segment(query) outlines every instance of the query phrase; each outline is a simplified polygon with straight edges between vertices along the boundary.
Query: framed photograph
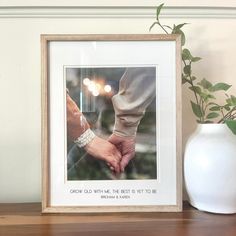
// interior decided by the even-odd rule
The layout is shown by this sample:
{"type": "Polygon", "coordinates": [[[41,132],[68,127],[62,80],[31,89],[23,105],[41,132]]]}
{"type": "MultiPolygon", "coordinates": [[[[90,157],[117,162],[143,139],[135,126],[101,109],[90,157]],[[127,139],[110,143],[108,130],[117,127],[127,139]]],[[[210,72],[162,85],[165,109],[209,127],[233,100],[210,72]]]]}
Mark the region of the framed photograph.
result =
{"type": "Polygon", "coordinates": [[[41,35],[42,59],[42,213],[49,213],[121,212],[171,212],[182,210],[182,177],[181,148],[182,144],[181,123],[181,49],[180,36],[176,35],[41,35]]]}

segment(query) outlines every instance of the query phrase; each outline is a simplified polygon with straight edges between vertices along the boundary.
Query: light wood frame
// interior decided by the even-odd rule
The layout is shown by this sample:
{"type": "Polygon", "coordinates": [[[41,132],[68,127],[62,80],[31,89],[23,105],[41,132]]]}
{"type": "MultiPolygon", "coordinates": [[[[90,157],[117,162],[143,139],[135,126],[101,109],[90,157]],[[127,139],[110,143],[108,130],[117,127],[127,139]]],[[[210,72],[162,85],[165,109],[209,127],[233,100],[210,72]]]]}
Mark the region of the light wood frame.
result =
{"type": "Polygon", "coordinates": [[[41,131],[42,153],[42,213],[67,213],[112,212],[175,212],[182,211],[182,125],[181,84],[181,41],[179,35],[134,35],[103,35],[41,35],[41,72],[42,82],[41,86],[42,88],[41,92],[42,112],[42,127],[41,131]],[[175,41],[176,43],[176,164],[176,186],[177,200],[175,205],[143,206],[81,206],[75,206],[71,207],[63,206],[52,206],[50,203],[50,144],[49,140],[50,134],[50,127],[49,123],[50,119],[49,103],[50,105],[49,96],[49,59],[49,44],[53,41],[175,41]]]}

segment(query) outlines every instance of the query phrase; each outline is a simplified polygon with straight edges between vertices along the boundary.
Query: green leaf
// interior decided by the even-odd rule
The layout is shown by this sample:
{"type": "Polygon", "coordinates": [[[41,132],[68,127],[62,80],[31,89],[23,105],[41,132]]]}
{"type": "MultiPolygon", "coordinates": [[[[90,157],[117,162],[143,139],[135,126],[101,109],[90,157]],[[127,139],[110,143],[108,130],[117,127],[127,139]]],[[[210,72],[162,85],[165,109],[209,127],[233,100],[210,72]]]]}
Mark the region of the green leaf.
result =
{"type": "Polygon", "coordinates": [[[216,99],[216,97],[214,95],[210,94],[208,94],[207,97],[211,99],[216,99]]]}
{"type": "Polygon", "coordinates": [[[220,106],[214,106],[209,109],[211,111],[220,111],[221,107],[220,109],[220,106]]]}
{"type": "Polygon", "coordinates": [[[189,81],[185,78],[187,77],[182,76],[182,84],[184,84],[188,82],[189,81]]]}
{"type": "Polygon", "coordinates": [[[200,87],[198,86],[193,86],[189,87],[189,89],[195,92],[200,95],[202,92],[200,87]]]}
{"type": "Polygon", "coordinates": [[[181,36],[181,45],[184,46],[185,42],[185,36],[184,32],[180,29],[176,29],[176,28],[175,24],[174,27],[172,31],[172,34],[180,34],[181,36]]]}
{"type": "Polygon", "coordinates": [[[236,106],[236,97],[232,95],[231,95],[229,99],[226,99],[227,105],[230,106],[236,106]]]}
{"type": "Polygon", "coordinates": [[[198,118],[201,118],[203,115],[201,108],[199,105],[191,101],[191,104],[193,112],[198,118]]]}
{"type": "Polygon", "coordinates": [[[224,108],[226,111],[230,111],[230,106],[228,104],[224,106],[224,108]]]}
{"type": "Polygon", "coordinates": [[[229,98],[230,99],[226,99],[226,101],[228,106],[234,106],[234,105],[231,99],[229,98]]]}
{"type": "Polygon", "coordinates": [[[197,79],[195,76],[192,76],[191,79],[193,81],[197,79]]]}
{"type": "Polygon", "coordinates": [[[164,3],[160,5],[156,8],[156,20],[159,21],[159,16],[163,6],[164,6],[164,3]]]}
{"type": "Polygon", "coordinates": [[[182,84],[189,83],[190,83],[190,80],[186,77],[188,76],[185,76],[182,72],[182,84]]]}
{"type": "Polygon", "coordinates": [[[202,59],[203,58],[197,57],[193,57],[191,61],[194,62],[196,62],[202,59]]]}
{"type": "Polygon", "coordinates": [[[201,97],[205,102],[208,98],[208,94],[203,92],[202,92],[200,96],[201,96],[201,97]]]}
{"type": "Polygon", "coordinates": [[[191,66],[190,65],[186,65],[183,69],[184,73],[188,75],[192,74],[191,73],[191,66]]]}
{"type": "Polygon", "coordinates": [[[186,38],[184,32],[181,30],[179,30],[179,32],[181,35],[181,46],[184,46],[186,41],[186,38]]]}
{"type": "Polygon", "coordinates": [[[207,119],[211,119],[215,118],[219,116],[219,114],[215,112],[212,112],[207,115],[207,119]]]}
{"type": "Polygon", "coordinates": [[[190,60],[192,62],[196,62],[202,59],[199,57],[193,57],[190,52],[189,49],[185,49],[187,48],[183,49],[182,54],[182,59],[185,60],[190,60]]]}
{"type": "Polygon", "coordinates": [[[183,24],[176,25],[175,28],[176,30],[180,29],[185,25],[189,23],[181,23],[183,24]]]}
{"type": "Polygon", "coordinates": [[[228,127],[233,133],[234,134],[236,135],[236,120],[226,120],[225,122],[228,127]]]}
{"type": "Polygon", "coordinates": [[[232,86],[225,83],[218,83],[214,85],[210,90],[210,91],[215,92],[215,91],[219,91],[223,90],[226,91],[232,86]]]}
{"type": "Polygon", "coordinates": [[[182,55],[182,59],[185,60],[191,60],[192,56],[189,50],[185,48],[184,50],[183,48],[182,55]]]}
{"type": "Polygon", "coordinates": [[[236,105],[236,97],[233,95],[230,96],[230,97],[234,104],[236,105]]]}
{"type": "Polygon", "coordinates": [[[171,30],[173,30],[170,26],[166,25],[162,25],[162,26],[167,28],[171,30]]]}
{"type": "Polygon", "coordinates": [[[203,102],[208,102],[209,99],[215,99],[215,97],[213,95],[203,92],[200,94],[200,97],[205,101],[203,102]]]}
{"type": "Polygon", "coordinates": [[[197,84],[200,85],[205,89],[209,90],[212,86],[212,85],[209,81],[204,78],[205,79],[203,79],[197,84]]]}
{"type": "Polygon", "coordinates": [[[219,104],[212,102],[210,102],[209,105],[221,106],[219,104]]]}

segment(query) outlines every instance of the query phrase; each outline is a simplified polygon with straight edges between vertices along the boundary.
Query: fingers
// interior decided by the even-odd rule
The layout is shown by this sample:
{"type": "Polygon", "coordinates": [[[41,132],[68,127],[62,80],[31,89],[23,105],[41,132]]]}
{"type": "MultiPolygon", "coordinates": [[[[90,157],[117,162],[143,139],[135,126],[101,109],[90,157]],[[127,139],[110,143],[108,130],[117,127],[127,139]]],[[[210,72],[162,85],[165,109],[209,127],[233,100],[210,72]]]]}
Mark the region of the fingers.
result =
{"type": "Polygon", "coordinates": [[[113,155],[118,162],[120,162],[120,161],[122,158],[121,152],[114,146],[113,153],[113,155]]]}
{"type": "Polygon", "coordinates": [[[115,167],[115,171],[118,175],[121,171],[120,172],[120,167],[119,163],[116,163],[115,167]]]}
{"type": "Polygon", "coordinates": [[[90,143],[86,145],[85,150],[91,155],[96,158],[104,161],[110,164],[107,166],[109,166],[111,170],[117,172],[115,173],[120,173],[120,161],[122,157],[121,154],[114,145],[109,142],[108,141],[98,137],[95,137],[90,143]]]}
{"type": "Polygon", "coordinates": [[[120,173],[121,172],[120,167],[120,162],[122,157],[119,151],[116,155],[116,160],[112,162],[112,167],[113,167],[115,172],[118,173],[120,173]]]}
{"type": "Polygon", "coordinates": [[[115,161],[117,160],[112,160],[114,161],[109,162],[109,166],[111,170],[118,174],[120,173],[120,162],[115,161]]]}
{"type": "Polygon", "coordinates": [[[112,146],[112,151],[110,155],[108,162],[107,160],[108,165],[112,171],[115,171],[116,173],[120,173],[120,162],[122,158],[122,156],[120,152],[113,144],[111,144],[112,146]]]}
{"type": "Polygon", "coordinates": [[[117,134],[113,134],[109,137],[108,141],[115,145],[117,149],[121,152],[120,167],[120,171],[123,172],[124,172],[125,167],[127,166],[129,162],[135,155],[135,137],[122,137],[115,135],[117,134]]]}
{"type": "Polygon", "coordinates": [[[133,157],[134,157],[134,154],[132,153],[130,154],[128,154],[124,156],[123,157],[120,163],[120,171],[123,172],[124,172],[125,168],[133,157]]]}
{"type": "Polygon", "coordinates": [[[115,146],[113,146],[112,154],[111,156],[111,160],[109,162],[111,166],[116,173],[120,173],[120,162],[122,158],[122,156],[120,152],[119,152],[115,146]]]}
{"type": "Polygon", "coordinates": [[[111,165],[108,161],[107,163],[106,163],[108,167],[109,167],[111,171],[115,171],[114,167],[112,166],[111,165]]]}

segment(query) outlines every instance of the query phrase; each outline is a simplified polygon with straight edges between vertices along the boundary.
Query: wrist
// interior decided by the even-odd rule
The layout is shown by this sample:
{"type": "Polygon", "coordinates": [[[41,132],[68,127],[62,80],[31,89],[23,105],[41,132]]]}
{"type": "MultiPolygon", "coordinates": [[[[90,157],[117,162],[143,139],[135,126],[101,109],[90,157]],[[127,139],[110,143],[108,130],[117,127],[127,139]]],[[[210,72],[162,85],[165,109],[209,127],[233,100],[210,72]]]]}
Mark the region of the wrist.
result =
{"type": "Polygon", "coordinates": [[[114,127],[113,134],[115,134],[117,136],[122,137],[126,137],[135,138],[137,131],[138,124],[128,124],[126,121],[119,118],[116,118],[115,124],[114,127]]]}
{"type": "Polygon", "coordinates": [[[135,140],[136,139],[136,135],[134,136],[123,136],[118,133],[118,134],[113,132],[111,136],[109,137],[112,139],[121,140],[119,141],[123,141],[126,140],[124,141],[135,140]]]}

